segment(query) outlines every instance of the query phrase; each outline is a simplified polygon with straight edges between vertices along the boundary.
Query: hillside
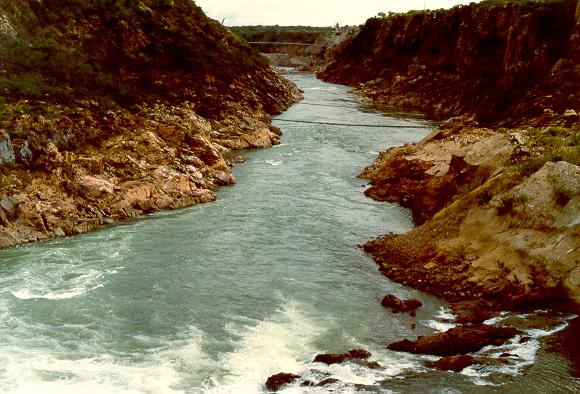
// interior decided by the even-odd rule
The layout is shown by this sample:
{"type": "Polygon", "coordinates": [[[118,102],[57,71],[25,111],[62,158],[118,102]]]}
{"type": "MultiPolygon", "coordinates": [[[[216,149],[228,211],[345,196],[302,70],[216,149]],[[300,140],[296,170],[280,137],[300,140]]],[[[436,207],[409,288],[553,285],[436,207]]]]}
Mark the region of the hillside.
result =
{"type": "Polygon", "coordinates": [[[193,2],[185,0],[145,1],[135,2],[119,0],[64,1],[59,0],[0,0],[0,200],[0,248],[57,236],[76,234],[148,212],[185,206],[214,199],[215,187],[234,182],[224,155],[228,150],[271,146],[279,140],[279,131],[271,126],[269,114],[279,113],[301,97],[298,88],[278,75],[257,52],[241,42],[225,28],[205,16],[193,2]]]}

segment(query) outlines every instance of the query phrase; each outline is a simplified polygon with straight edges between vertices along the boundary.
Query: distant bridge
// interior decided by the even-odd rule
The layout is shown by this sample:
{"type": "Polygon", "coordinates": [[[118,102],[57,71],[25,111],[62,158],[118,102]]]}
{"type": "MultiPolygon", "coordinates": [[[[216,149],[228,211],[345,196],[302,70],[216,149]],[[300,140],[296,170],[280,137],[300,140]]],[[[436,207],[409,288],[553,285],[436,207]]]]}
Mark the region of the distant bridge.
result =
{"type": "Polygon", "coordinates": [[[250,45],[288,45],[293,46],[291,45],[298,46],[308,46],[324,48],[327,45],[314,44],[310,43],[306,43],[286,42],[249,42],[250,45]]]}

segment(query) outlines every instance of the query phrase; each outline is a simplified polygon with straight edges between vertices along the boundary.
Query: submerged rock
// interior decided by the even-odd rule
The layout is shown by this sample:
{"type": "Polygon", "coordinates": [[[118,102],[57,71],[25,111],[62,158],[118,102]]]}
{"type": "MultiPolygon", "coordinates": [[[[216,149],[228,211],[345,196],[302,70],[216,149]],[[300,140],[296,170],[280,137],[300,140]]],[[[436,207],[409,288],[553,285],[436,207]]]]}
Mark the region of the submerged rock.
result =
{"type": "Polygon", "coordinates": [[[382,299],[381,304],[383,306],[391,309],[393,313],[398,313],[402,312],[404,313],[408,313],[412,316],[415,316],[417,309],[423,305],[421,301],[415,298],[413,298],[406,300],[402,300],[393,294],[389,294],[382,299]]]}
{"type": "Polygon", "coordinates": [[[438,333],[428,336],[422,336],[413,341],[406,339],[389,344],[387,348],[391,350],[407,352],[415,354],[425,354],[443,356],[461,355],[477,351],[486,346],[491,345],[497,346],[501,345],[521,332],[515,328],[507,327],[496,327],[483,324],[454,327],[444,333],[438,333]]]}
{"type": "Polygon", "coordinates": [[[455,355],[453,356],[447,356],[443,357],[436,361],[426,363],[426,367],[437,369],[443,371],[447,371],[460,372],[465,368],[474,364],[476,361],[474,357],[467,355],[455,355]]]}

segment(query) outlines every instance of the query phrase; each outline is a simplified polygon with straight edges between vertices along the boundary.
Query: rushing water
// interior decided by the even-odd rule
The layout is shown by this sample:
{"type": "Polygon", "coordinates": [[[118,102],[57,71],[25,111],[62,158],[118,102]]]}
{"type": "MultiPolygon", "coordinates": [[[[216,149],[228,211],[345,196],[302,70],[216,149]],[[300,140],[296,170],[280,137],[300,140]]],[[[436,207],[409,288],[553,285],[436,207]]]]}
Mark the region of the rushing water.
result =
{"type": "Polygon", "coordinates": [[[281,146],[245,154],[247,161],[234,169],[239,184],[220,190],[217,202],[119,224],[90,234],[0,252],[0,393],[260,393],[267,377],[281,371],[299,373],[317,381],[329,374],[343,382],[324,388],[288,387],[284,392],[511,392],[529,392],[530,383],[540,392],[574,391],[579,382],[569,377],[566,360],[542,350],[538,340],[547,330],[528,330],[533,339],[522,345],[509,344],[500,350],[488,349],[483,352],[510,352],[513,356],[507,365],[466,369],[461,375],[424,369],[422,357],[388,351],[383,345],[403,337],[413,337],[447,328],[452,317],[442,301],[389,281],[379,275],[375,265],[356,245],[386,232],[404,232],[413,226],[408,212],[394,205],[374,202],[362,195],[364,182],[356,178],[357,173],[374,159],[378,150],[416,140],[429,131],[429,122],[381,113],[358,104],[345,87],[323,83],[306,74],[295,73],[290,76],[305,90],[305,100],[285,113],[280,119],[383,125],[425,125],[424,129],[395,129],[274,122],[285,131],[281,146]],[[384,368],[371,370],[355,364],[327,366],[310,363],[318,352],[343,352],[352,347],[365,347],[384,368]],[[416,317],[392,314],[378,303],[389,291],[403,297],[418,297],[426,303],[416,317]]]}

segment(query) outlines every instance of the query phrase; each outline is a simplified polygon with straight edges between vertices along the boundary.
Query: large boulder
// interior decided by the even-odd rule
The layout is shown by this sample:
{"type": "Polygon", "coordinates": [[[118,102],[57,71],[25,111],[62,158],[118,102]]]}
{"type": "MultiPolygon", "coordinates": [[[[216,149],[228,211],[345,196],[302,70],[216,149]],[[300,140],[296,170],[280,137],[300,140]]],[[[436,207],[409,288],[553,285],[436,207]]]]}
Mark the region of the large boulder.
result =
{"type": "Polygon", "coordinates": [[[496,327],[483,324],[467,325],[455,327],[443,333],[438,333],[428,336],[422,336],[413,341],[406,339],[389,344],[387,348],[391,350],[407,352],[415,354],[425,354],[443,356],[450,356],[471,353],[479,350],[486,346],[491,345],[497,346],[501,345],[521,332],[515,328],[507,327],[496,327]]]}

